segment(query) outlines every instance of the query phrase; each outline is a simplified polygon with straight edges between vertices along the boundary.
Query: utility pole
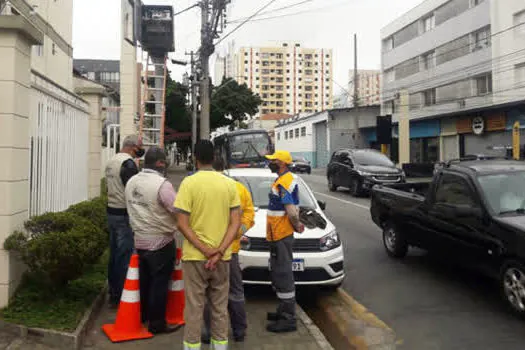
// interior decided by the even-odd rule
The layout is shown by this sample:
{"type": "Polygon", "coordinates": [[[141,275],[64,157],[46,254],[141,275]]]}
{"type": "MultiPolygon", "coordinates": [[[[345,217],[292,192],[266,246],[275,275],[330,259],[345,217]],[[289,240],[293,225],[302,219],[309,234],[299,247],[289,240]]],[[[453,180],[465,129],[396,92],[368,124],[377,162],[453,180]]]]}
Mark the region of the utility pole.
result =
{"type": "Polygon", "coordinates": [[[357,34],[354,34],[354,92],[354,98],[353,96],[354,104],[354,142],[354,146],[359,147],[360,145],[359,121],[358,104],[358,63],[357,34]]]}
{"type": "Polygon", "coordinates": [[[197,98],[197,81],[196,66],[194,58],[194,53],[192,50],[190,54],[191,58],[191,92],[192,114],[192,131],[191,148],[192,156],[194,153],[194,147],[196,143],[197,137],[197,111],[198,107],[197,98]]]}
{"type": "Polygon", "coordinates": [[[210,57],[215,51],[214,41],[220,32],[224,29],[225,23],[224,19],[226,7],[231,1],[229,0],[201,0],[201,46],[199,51],[200,55],[200,61],[202,74],[200,95],[201,101],[200,130],[200,139],[209,139],[210,135],[210,85],[209,62],[210,57]]]}

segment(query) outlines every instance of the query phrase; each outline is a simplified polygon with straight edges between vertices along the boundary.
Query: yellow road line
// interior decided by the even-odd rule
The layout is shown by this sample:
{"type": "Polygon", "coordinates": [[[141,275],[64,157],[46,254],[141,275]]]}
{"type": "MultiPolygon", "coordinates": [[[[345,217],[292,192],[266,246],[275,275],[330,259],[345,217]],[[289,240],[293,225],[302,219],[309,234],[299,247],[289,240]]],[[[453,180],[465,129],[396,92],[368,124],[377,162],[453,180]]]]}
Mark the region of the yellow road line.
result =
{"type": "Polygon", "coordinates": [[[353,313],[360,319],[373,326],[387,330],[393,332],[392,328],[389,327],[386,323],[381,320],[374,314],[370,312],[362,305],[353,298],[347,293],[343,289],[339,288],[337,292],[341,298],[343,300],[349,305],[353,313]]]}

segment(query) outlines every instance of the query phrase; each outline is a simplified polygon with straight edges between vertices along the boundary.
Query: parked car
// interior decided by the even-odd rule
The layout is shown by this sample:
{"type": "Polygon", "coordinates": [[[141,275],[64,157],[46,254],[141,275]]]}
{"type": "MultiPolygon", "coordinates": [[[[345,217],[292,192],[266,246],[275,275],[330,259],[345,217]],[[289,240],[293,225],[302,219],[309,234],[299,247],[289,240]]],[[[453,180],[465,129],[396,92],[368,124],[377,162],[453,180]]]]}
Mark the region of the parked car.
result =
{"type": "Polygon", "coordinates": [[[371,149],[342,149],[333,153],[327,168],[327,172],[328,186],[330,191],[336,191],[338,187],[344,187],[349,188],[352,196],[359,196],[368,191],[376,184],[401,183],[406,182],[406,177],[404,172],[395,166],[393,162],[386,156],[378,151],[371,149]]]}
{"type": "Polygon", "coordinates": [[[295,173],[304,173],[311,174],[311,165],[310,161],[306,160],[305,158],[297,157],[298,158],[293,158],[293,162],[290,166],[290,170],[295,173]]]}
{"type": "Polygon", "coordinates": [[[383,230],[383,241],[387,254],[395,258],[403,258],[407,253],[410,246],[418,247],[433,252],[440,253],[450,259],[474,268],[498,280],[503,295],[508,305],[517,313],[525,316],[525,185],[525,164],[521,162],[504,160],[451,161],[435,174],[432,181],[427,183],[375,186],[372,191],[371,210],[372,220],[383,230]]]}
{"type": "MultiPolygon", "coordinates": [[[[299,187],[300,206],[312,209],[319,213],[327,222],[325,229],[316,228],[312,229],[306,228],[302,234],[295,234],[293,267],[296,285],[311,285],[335,288],[341,284],[345,276],[344,267],[344,257],[342,243],[335,227],[323,213],[326,204],[316,200],[312,192],[305,182],[298,175],[293,175],[299,187]]],[[[255,224],[242,238],[239,258],[245,284],[264,285],[271,284],[269,268],[269,244],[266,240],[266,220],[268,201],[268,195],[277,176],[267,169],[231,169],[227,171],[228,175],[244,184],[250,190],[256,211],[255,224]]]]}

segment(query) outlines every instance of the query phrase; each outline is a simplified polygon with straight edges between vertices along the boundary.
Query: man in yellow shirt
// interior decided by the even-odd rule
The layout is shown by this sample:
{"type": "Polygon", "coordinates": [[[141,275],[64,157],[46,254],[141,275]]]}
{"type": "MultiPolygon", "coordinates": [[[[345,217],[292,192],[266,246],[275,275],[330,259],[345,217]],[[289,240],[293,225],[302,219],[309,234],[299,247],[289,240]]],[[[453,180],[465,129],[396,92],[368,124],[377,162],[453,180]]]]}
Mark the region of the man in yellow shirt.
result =
{"type": "Polygon", "coordinates": [[[183,180],[180,186],[174,205],[177,210],[177,226],[185,238],[183,245],[183,274],[185,289],[185,309],[184,316],[186,324],[184,332],[184,350],[201,350],[201,331],[203,320],[203,313],[206,302],[211,306],[211,340],[213,348],[217,350],[228,349],[228,315],[229,271],[231,255],[231,246],[240,228],[240,198],[234,182],[227,177],[213,170],[212,165],[214,153],[212,141],[202,140],[195,145],[195,156],[199,171],[183,180]]]}
{"type": "MultiPolygon", "coordinates": [[[[230,282],[228,308],[233,337],[236,342],[240,342],[244,341],[247,324],[244,293],[242,277],[242,272],[239,263],[238,253],[240,250],[240,242],[241,238],[254,224],[254,220],[255,212],[251,195],[249,191],[241,182],[232,180],[235,184],[240,197],[241,205],[241,226],[235,240],[232,245],[232,257],[230,263],[230,282]]],[[[206,307],[204,316],[205,324],[202,339],[202,343],[209,343],[210,333],[209,335],[210,321],[209,308],[206,307]]],[[[219,160],[215,160],[213,167],[216,171],[221,172],[225,170],[224,164],[219,160]]]]}

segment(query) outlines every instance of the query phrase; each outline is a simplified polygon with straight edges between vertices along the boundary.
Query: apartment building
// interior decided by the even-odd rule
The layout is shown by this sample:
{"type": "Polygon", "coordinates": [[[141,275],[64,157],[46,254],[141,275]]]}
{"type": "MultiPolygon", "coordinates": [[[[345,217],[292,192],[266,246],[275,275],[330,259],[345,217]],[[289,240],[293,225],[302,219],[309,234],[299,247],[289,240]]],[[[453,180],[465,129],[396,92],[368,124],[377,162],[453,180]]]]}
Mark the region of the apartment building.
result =
{"type": "Polygon", "coordinates": [[[525,73],[524,31],[521,24],[525,22],[525,2],[521,0],[492,1],[488,0],[426,0],[381,30],[382,50],[382,73],[381,92],[382,114],[393,114],[394,123],[399,120],[401,93],[408,92],[408,103],[410,126],[410,162],[423,163],[449,159],[473,153],[498,154],[511,144],[511,127],[516,120],[524,120],[521,128],[525,127],[525,110],[523,104],[523,90],[518,89],[525,84],[525,73]]]}
{"type": "MultiPolygon", "coordinates": [[[[379,105],[381,102],[381,86],[380,82],[381,72],[380,70],[357,70],[357,102],[358,106],[366,106],[379,105]]],[[[350,106],[355,106],[354,100],[354,82],[355,78],[354,74],[354,70],[350,70],[349,75],[348,95],[350,106]]]]}
{"type": "Polygon", "coordinates": [[[263,103],[259,110],[261,114],[277,113],[282,114],[313,113],[327,109],[332,108],[333,102],[332,78],[333,74],[332,49],[319,49],[303,48],[299,43],[284,43],[280,46],[274,47],[241,47],[237,55],[237,80],[241,83],[246,83],[253,91],[261,96],[263,103]]]}
{"type": "Polygon", "coordinates": [[[118,92],[120,89],[120,60],[106,60],[84,59],[75,59],[73,62],[74,67],[83,77],[111,87],[118,92]]]}
{"type": "Polygon", "coordinates": [[[223,78],[237,78],[237,64],[238,66],[237,54],[235,51],[235,45],[234,41],[231,42],[229,42],[224,52],[217,53],[215,56],[215,63],[214,84],[218,85],[222,82],[223,78]]]}

